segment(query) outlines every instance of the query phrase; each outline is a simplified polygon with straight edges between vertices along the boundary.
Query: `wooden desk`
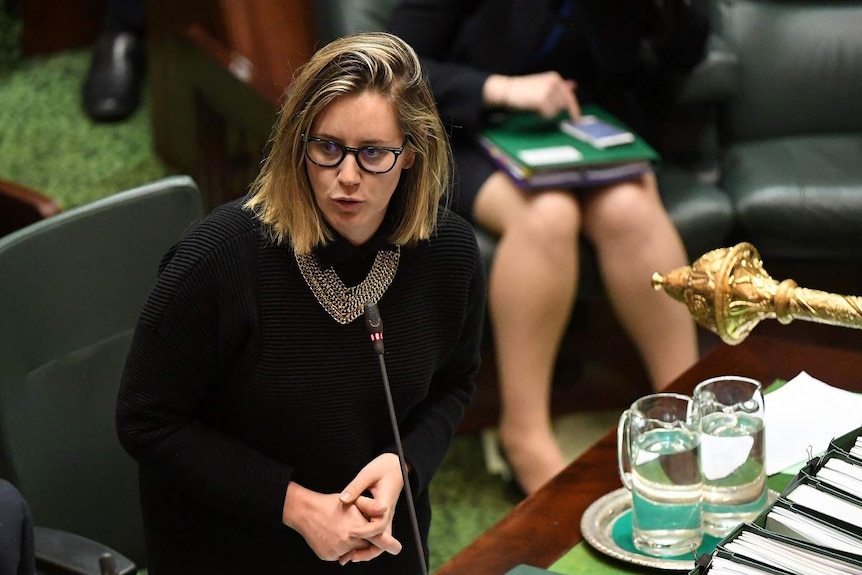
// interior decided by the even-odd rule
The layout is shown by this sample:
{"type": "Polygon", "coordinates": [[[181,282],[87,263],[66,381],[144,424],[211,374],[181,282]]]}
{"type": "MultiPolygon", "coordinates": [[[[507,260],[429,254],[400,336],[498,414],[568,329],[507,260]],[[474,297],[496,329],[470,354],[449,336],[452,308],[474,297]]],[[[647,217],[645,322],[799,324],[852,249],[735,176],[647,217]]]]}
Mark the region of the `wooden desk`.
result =
{"type": "MultiPolygon", "coordinates": [[[[621,486],[616,465],[616,430],[612,430],[537,493],[522,502],[499,522],[441,567],[434,575],[501,575],[521,563],[547,568],[581,540],[580,523],[582,514],[599,497],[621,486]]],[[[710,377],[731,373],[755,378],[767,384],[777,379],[789,379],[803,371],[834,386],[862,392],[862,353],[805,345],[776,339],[752,337],[738,346],[718,346],[672,384],[670,390],[690,394],[697,383],[710,377]]]]}

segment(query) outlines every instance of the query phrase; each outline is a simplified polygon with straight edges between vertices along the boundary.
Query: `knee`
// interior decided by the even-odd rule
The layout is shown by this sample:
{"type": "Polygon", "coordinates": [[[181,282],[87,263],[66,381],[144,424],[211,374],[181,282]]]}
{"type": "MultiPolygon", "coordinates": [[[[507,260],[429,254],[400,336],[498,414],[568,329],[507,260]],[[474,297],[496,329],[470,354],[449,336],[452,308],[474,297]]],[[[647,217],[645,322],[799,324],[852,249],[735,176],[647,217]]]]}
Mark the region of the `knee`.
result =
{"type": "Polygon", "coordinates": [[[10,525],[21,524],[25,519],[29,517],[29,509],[23,497],[16,487],[4,479],[0,479],[0,525],[10,525]]]}
{"type": "Polygon", "coordinates": [[[656,188],[647,181],[636,180],[621,183],[597,192],[590,200],[585,208],[584,234],[592,240],[597,240],[604,236],[622,237],[628,234],[639,234],[648,231],[668,217],[656,188]]]}
{"type": "Polygon", "coordinates": [[[528,204],[522,223],[525,235],[538,245],[550,250],[560,246],[575,246],[580,226],[580,210],[576,199],[568,192],[543,192],[535,196],[528,204]]]}
{"type": "Polygon", "coordinates": [[[4,568],[10,572],[17,573],[33,573],[33,538],[32,531],[33,527],[28,506],[21,494],[12,484],[0,478],[0,572],[6,572],[4,568]]]}

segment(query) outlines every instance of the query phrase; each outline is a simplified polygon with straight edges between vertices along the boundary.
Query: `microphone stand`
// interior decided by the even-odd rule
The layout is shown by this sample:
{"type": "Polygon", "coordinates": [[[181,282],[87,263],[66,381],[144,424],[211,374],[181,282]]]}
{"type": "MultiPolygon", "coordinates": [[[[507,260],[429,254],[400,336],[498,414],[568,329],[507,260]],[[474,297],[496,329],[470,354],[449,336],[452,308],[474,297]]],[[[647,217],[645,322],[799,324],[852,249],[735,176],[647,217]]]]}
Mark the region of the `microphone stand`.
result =
{"type": "Polygon", "coordinates": [[[417,518],[406,462],[391,391],[384,355],[384,350],[382,330],[382,321],[376,304],[368,302],[365,307],[365,315],[366,325],[377,356],[383,381],[389,415],[402,475],[410,520],[416,544],[422,575],[428,575],[428,571],[417,518]]]}

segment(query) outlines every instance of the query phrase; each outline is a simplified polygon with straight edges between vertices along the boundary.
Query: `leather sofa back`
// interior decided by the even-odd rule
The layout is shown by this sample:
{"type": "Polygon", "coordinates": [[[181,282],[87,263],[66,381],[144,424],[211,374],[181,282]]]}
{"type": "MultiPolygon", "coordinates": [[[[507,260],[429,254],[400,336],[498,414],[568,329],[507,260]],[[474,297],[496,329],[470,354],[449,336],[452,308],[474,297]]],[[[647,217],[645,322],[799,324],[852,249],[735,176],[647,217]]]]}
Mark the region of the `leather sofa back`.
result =
{"type": "Polygon", "coordinates": [[[318,42],[322,45],[338,37],[357,32],[379,31],[385,29],[390,14],[399,0],[314,0],[314,9],[317,22],[317,32],[318,42]]]}
{"type": "Polygon", "coordinates": [[[730,104],[723,128],[731,141],[736,141],[802,134],[854,132],[862,131],[862,114],[859,107],[862,100],[862,1],[829,0],[713,0],[713,29],[726,40],[730,50],[739,57],[739,83],[737,95],[730,104]]]}

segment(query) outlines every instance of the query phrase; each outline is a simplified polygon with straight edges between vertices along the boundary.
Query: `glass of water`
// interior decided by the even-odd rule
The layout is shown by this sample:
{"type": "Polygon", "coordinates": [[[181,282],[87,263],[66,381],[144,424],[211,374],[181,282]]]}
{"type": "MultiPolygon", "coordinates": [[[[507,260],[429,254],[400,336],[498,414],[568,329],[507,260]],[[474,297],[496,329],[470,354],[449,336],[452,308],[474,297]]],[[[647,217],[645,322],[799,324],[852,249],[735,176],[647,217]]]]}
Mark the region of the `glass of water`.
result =
{"type": "Polygon", "coordinates": [[[632,511],[633,545],[642,552],[653,556],[670,557],[691,553],[702,541],[701,509],[702,481],[698,462],[700,413],[692,398],[674,393],[659,393],[646,396],[636,401],[621,415],[617,435],[620,478],[632,494],[632,511]]]}
{"type": "Polygon", "coordinates": [[[739,524],[754,519],[767,503],[768,494],[764,461],[764,401],[761,384],[757,380],[739,376],[720,376],[703,381],[695,388],[693,396],[702,415],[701,428],[700,466],[703,477],[703,519],[705,532],[716,537],[724,537],[739,524]]]}

